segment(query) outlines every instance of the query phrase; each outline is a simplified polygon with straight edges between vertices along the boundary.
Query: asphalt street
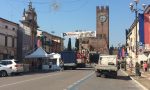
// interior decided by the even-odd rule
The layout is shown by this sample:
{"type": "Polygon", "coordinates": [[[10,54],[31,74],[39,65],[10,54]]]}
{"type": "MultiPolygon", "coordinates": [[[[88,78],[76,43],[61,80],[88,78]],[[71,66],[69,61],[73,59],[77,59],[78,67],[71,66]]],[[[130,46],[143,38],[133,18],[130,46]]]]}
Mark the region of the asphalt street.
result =
{"type": "Polygon", "coordinates": [[[88,68],[88,69],[69,70],[64,71],[41,73],[34,73],[22,75],[12,76],[8,77],[4,77],[0,78],[0,90],[111,90],[141,90],[143,89],[130,79],[130,78],[120,71],[118,73],[119,76],[115,79],[111,78],[106,78],[96,77],[96,76],[93,70],[88,68]]]}

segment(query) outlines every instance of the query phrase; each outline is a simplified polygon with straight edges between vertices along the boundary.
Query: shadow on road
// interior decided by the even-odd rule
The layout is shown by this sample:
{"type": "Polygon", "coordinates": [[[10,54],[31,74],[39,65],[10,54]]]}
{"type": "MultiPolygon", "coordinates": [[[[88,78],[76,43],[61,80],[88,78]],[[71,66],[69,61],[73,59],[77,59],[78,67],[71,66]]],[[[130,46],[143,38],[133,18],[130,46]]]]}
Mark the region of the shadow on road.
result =
{"type": "Polygon", "coordinates": [[[76,68],[76,70],[95,70],[92,68],[76,68]]]}
{"type": "Polygon", "coordinates": [[[115,78],[113,79],[124,80],[133,80],[128,76],[118,76],[115,78]]]}
{"type": "Polygon", "coordinates": [[[57,70],[55,71],[38,71],[30,72],[26,72],[18,74],[11,75],[11,77],[16,77],[20,76],[31,75],[44,74],[53,72],[57,72],[57,70]]]}

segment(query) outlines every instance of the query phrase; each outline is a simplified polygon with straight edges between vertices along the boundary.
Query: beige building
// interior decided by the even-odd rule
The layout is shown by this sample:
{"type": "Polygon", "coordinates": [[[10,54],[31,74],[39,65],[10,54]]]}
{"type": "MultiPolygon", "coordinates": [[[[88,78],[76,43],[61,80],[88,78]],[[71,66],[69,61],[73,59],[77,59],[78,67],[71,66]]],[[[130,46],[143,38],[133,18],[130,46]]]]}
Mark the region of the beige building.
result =
{"type": "Polygon", "coordinates": [[[60,37],[49,33],[44,31],[38,30],[37,32],[37,36],[43,37],[41,39],[42,44],[41,42],[41,45],[46,52],[48,53],[52,53],[53,52],[58,53],[62,51],[64,47],[64,45],[63,47],[64,43],[63,40],[64,42],[63,38],[60,37]]]}
{"type": "MultiPolygon", "coordinates": [[[[128,44],[127,49],[127,50],[129,57],[133,59],[134,61],[137,57],[136,56],[136,28],[135,21],[131,26],[129,30],[128,36],[126,37],[128,37],[127,40],[127,46],[128,44]]],[[[139,31],[138,33],[139,29],[139,23],[137,23],[137,42],[139,42],[139,31]]]]}
{"type": "MultiPolygon", "coordinates": [[[[128,31],[127,38],[126,43],[127,41],[127,47],[126,45],[127,49],[128,56],[134,61],[132,62],[137,62],[135,61],[141,62],[142,60],[146,60],[147,58],[146,57],[141,59],[140,60],[141,55],[146,55],[147,57],[150,52],[144,45],[142,49],[140,46],[138,45],[140,45],[139,40],[139,22],[137,22],[137,33],[136,30],[136,21],[134,21],[132,25],[130,27],[128,31]],[[137,34],[137,56],[136,53],[136,32],[137,34]],[[140,50],[141,48],[142,50],[143,51],[140,50]]],[[[148,6],[147,7],[144,12],[145,13],[149,13],[150,15],[150,5],[148,6]]]]}
{"type": "Polygon", "coordinates": [[[17,56],[17,30],[19,30],[19,24],[15,23],[5,19],[1,18],[0,19],[0,59],[1,59],[16,58],[17,56]]]}

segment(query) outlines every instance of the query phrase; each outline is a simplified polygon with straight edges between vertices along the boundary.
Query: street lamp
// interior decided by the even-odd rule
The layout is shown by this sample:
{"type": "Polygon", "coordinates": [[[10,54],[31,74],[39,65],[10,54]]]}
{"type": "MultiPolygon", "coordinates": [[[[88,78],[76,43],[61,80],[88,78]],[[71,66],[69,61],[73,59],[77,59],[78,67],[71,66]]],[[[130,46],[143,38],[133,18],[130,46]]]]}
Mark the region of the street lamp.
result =
{"type": "MultiPolygon", "coordinates": [[[[129,3],[131,4],[129,5],[132,12],[135,12],[135,18],[136,32],[136,47],[135,45],[136,49],[136,58],[137,58],[137,54],[138,50],[137,49],[138,49],[137,44],[137,29],[138,15],[139,10],[140,11],[144,11],[140,9],[138,9],[137,5],[138,7],[139,0],[134,0],[135,6],[135,8],[133,3],[129,3]]],[[[142,4],[144,10],[146,8],[146,4],[142,4]]]]}

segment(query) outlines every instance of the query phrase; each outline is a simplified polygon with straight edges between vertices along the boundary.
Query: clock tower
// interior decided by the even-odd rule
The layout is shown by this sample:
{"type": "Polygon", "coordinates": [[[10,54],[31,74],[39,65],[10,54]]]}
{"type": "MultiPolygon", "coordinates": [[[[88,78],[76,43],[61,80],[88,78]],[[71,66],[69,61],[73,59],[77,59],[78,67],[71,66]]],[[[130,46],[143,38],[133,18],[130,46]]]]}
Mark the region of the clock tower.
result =
{"type": "Polygon", "coordinates": [[[100,52],[102,54],[109,54],[109,8],[107,5],[106,7],[102,6],[101,7],[97,6],[96,9],[96,42],[97,40],[96,45],[96,51],[100,52]]]}
{"type": "Polygon", "coordinates": [[[34,51],[37,46],[36,47],[36,42],[37,38],[36,37],[38,27],[39,29],[37,22],[37,15],[35,10],[36,9],[32,7],[32,3],[30,0],[28,7],[28,8],[26,11],[24,8],[23,17],[22,15],[22,20],[20,20],[21,24],[21,27],[24,33],[23,36],[23,41],[22,39],[23,45],[23,53],[24,55],[29,54],[27,53],[34,51]]]}

